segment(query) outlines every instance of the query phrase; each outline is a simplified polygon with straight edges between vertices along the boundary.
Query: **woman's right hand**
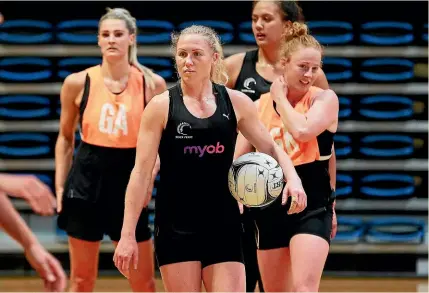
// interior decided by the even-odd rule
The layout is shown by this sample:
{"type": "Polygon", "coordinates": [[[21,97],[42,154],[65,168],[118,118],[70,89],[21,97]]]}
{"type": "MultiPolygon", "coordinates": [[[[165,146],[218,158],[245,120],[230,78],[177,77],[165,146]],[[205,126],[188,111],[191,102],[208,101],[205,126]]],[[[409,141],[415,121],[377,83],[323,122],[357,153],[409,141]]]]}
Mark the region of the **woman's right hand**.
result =
{"type": "Polygon", "coordinates": [[[121,238],[115,250],[113,260],[118,270],[128,279],[130,274],[129,275],[129,270],[132,260],[132,264],[135,270],[137,270],[138,260],[138,248],[136,239],[133,237],[121,237],[121,238]]]}

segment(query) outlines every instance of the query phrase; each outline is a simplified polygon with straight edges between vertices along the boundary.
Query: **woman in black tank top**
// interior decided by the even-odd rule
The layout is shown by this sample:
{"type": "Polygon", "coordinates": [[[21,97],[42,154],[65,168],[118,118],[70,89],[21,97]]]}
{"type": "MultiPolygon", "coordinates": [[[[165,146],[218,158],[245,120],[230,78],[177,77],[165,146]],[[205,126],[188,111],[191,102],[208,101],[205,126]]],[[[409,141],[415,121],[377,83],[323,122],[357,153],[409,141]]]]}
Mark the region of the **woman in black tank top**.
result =
{"type": "Polygon", "coordinates": [[[238,205],[229,192],[227,180],[228,170],[232,163],[238,128],[260,151],[270,155],[277,160],[283,169],[287,183],[283,195],[283,203],[291,195],[297,196],[299,203],[291,212],[300,213],[306,206],[306,196],[290,159],[274,142],[257,117],[256,108],[250,99],[241,92],[225,88],[221,83],[225,83],[222,48],[218,37],[212,29],[202,26],[191,26],[172,38],[177,70],[181,78],[178,84],[152,100],[144,111],[141,124],[136,163],[131,175],[126,196],[124,221],[120,240],[114,255],[115,266],[124,274],[138,262],[135,234],[137,219],[142,209],[150,201],[145,192],[150,182],[150,173],[159,151],[161,166],[161,179],[156,205],[155,251],[166,291],[200,291],[202,280],[207,291],[245,291],[245,271],[242,258],[241,237],[241,227],[238,205]]]}
{"type": "MultiPolygon", "coordinates": [[[[250,51],[236,54],[228,57],[225,61],[229,77],[227,87],[241,91],[250,97],[253,101],[257,101],[262,94],[269,92],[272,82],[276,77],[278,73],[276,65],[281,44],[282,36],[288,32],[290,23],[297,21],[304,21],[302,10],[298,5],[296,1],[253,1],[252,18],[252,28],[258,48],[250,51]]],[[[253,292],[258,282],[260,292],[264,290],[257,262],[254,220],[249,209],[244,208],[242,218],[245,233],[244,250],[244,255],[246,267],[246,280],[247,292],[253,292]]],[[[336,165],[335,152],[329,162],[329,170],[331,178],[331,185],[335,189],[336,165]]],[[[329,85],[325,75],[321,69],[319,76],[315,81],[314,85],[323,89],[328,89],[329,85]]],[[[336,216],[333,223],[336,228],[336,216]]]]}

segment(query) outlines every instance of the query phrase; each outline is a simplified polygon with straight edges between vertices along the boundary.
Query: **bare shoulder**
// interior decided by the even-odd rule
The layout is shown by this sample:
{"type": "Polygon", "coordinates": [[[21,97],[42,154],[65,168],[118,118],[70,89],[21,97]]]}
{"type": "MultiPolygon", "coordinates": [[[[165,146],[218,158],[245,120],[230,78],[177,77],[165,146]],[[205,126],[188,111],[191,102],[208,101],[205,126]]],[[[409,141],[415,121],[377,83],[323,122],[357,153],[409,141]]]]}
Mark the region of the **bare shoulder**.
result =
{"type": "Polygon", "coordinates": [[[169,101],[169,90],[164,90],[163,92],[159,94],[154,96],[152,100],[153,103],[158,105],[168,105],[169,101]]]}
{"type": "Polygon", "coordinates": [[[253,101],[252,101],[250,97],[240,91],[227,88],[227,91],[235,111],[236,112],[240,114],[241,113],[246,112],[252,109],[256,109],[256,108],[253,101]]]}
{"type": "Polygon", "coordinates": [[[67,76],[64,81],[63,86],[63,87],[67,87],[69,89],[79,90],[83,89],[86,79],[87,72],[85,71],[81,71],[79,72],[73,73],[67,76]]]}
{"type": "Polygon", "coordinates": [[[144,111],[142,117],[146,117],[146,119],[141,119],[150,122],[148,123],[154,122],[163,124],[163,128],[165,128],[168,119],[169,105],[170,98],[169,97],[169,92],[170,91],[166,90],[159,95],[155,95],[151,100],[144,111]]]}
{"type": "Polygon", "coordinates": [[[326,90],[322,90],[315,95],[313,101],[313,103],[317,101],[321,102],[322,101],[326,103],[333,104],[338,104],[339,102],[339,100],[337,94],[331,89],[324,89],[326,90]]]}
{"type": "Polygon", "coordinates": [[[248,102],[252,103],[252,101],[249,96],[240,91],[228,88],[226,88],[227,91],[233,103],[238,101],[239,103],[242,102],[248,102]]]}
{"type": "Polygon", "coordinates": [[[155,73],[153,73],[153,78],[155,86],[155,94],[159,94],[164,92],[167,88],[167,85],[164,79],[164,78],[159,75],[155,73]]]}
{"type": "Polygon", "coordinates": [[[225,63],[227,67],[231,66],[232,67],[241,67],[242,64],[246,53],[244,52],[240,52],[242,53],[237,53],[230,56],[225,59],[225,63]]]}
{"type": "Polygon", "coordinates": [[[228,80],[227,87],[231,88],[235,88],[236,81],[240,73],[244,58],[246,53],[244,52],[242,53],[238,53],[230,56],[224,60],[225,65],[228,75],[229,79],[228,80]]]}
{"type": "Polygon", "coordinates": [[[85,70],[79,72],[68,75],[65,79],[62,86],[60,97],[62,108],[67,108],[73,105],[79,105],[82,97],[86,79],[87,72],[85,70]]]}

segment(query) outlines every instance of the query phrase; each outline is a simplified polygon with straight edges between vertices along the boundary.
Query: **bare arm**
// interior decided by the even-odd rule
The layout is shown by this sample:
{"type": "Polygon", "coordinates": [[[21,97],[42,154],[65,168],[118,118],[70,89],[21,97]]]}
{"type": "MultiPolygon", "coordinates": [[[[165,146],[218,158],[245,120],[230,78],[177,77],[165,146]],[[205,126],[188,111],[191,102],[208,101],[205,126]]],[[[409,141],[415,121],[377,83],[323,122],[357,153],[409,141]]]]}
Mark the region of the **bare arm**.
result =
{"type": "Polygon", "coordinates": [[[3,192],[10,196],[25,199],[36,213],[43,215],[53,215],[55,206],[55,198],[49,187],[42,182],[37,177],[30,175],[4,174],[0,174],[0,192],[3,192]]]}
{"type": "Polygon", "coordinates": [[[86,73],[84,72],[79,72],[68,76],[65,80],[61,90],[60,98],[61,100],[61,111],[59,132],[55,148],[55,186],[57,197],[57,202],[58,212],[61,212],[61,203],[64,185],[66,178],[71,167],[74,150],[75,133],[79,115],[79,111],[76,102],[82,95],[86,73]]]}
{"type": "Polygon", "coordinates": [[[31,266],[33,267],[44,281],[45,290],[53,292],[61,292],[65,290],[67,280],[66,275],[58,260],[45,250],[36,237],[19,214],[14,208],[12,204],[4,192],[0,191],[0,227],[4,229],[6,233],[19,243],[24,249],[26,258],[31,266]]]}
{"type": "Polygon", "coordinates": [[[233,90],[228,90],[235,110],[237,114],[238,126],[243,135],[249,142],[252,145],[259,151],[268,154],[278,161],[283,170],[286,181],[293,181],[295,180],[300,181],[292,162],[287,154],[275,144],[267,129],[263,125],[258,118],[256,108],[255,106],[249,98],[241,92],[233,90]]]}
{"type": "MultiPolygon", "coordinates": [[[[335,190],[336,184],[336,156],[334,146],[332,149],[332,155],[330,159],[329,160],[329,172],[331,180],[331,187],[334,191],[335,190]]],[[[320,70],[318,78],[314,81],[314,86],[324,89],[329,89],[329,84],[325,74],[323,70],[320,70]]]]}
{"type": "MultiPolygon", "coordinates": [[[[160,76],[154,73],[153,72],[153,77],[155,86],[154,90],[150,89],[150,87],[146,86],[146,92],[149,94],[145,97],[146,99],[146,104],[147,104],[151,101],[154,96],[159,95],[166,91],[167,89],[167,85],[164,79],[160,76]]],[[[151,196],[153,191],[154,183],[156,177],[160,169],[160,159],[158,154],[156,160],[152,173],[152,181],[148,189],[148,196],[151,196]]]]}
{"type": "Polygon", "coordinates": [[[228,82],[225,86],[232,89],[235,87],[237,79],[240,73],[243,62],[244,61],[245,53],[239,53],[230,56],[224,60],[228,76],[228,82]]]}
{"type": "Polygon", "coordinates": [[[280,114],[282,121],[295,140],[304,142],[314,138],[338,121],[339,102],[337,95],[331,90],[326,90],[317,95],[314,99],[311,107],[306,114],[300,113],[294,109],[286,97],[287,90],[281,77],[276,79],[271,88],[271,95],[273,99],[277,104],[277,109],[280,114]]]}
{"type": "Polygon", "coordinates": [[[125,205],[124,220],[121,235],[121,237],[134,239],[137,222],[143,208],[149,201],[149,197],[147,190],[151,183],[152,177],[152,173],[156,160],[160,141],[163,129],[164,129],[168,112],[168,101],[169,103],[168,90],[166,92],[153,98],[151,102],[147,106],[142,116],[138,139],[135,165],[131,173],[129,182],[127,188],[125,199],[125,205]]]}
{"type": "Polygon", "coordinates": [[[24,249],[28,249],[32,245],[39,242],[38,241],[35,236],[24,221],[19,214],[14,208],[7,196],[3,191],[0,191],[0,225],[6,232],[9,235],[21,245],[24,249]]]}

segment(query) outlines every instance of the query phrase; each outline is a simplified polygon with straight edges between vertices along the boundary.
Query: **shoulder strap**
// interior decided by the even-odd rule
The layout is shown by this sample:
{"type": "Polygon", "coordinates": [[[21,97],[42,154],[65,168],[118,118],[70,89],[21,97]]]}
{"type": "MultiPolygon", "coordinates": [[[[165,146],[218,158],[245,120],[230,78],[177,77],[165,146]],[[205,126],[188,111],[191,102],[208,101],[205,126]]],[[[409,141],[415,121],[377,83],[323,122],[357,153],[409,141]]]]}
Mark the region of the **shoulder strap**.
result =
{"type": "Polygon", "coordinates": [[[84,90],[82,97],[82,98],[79,109],[79,115],[80,113],[79,122],[80,126],[82,126],[82,123],[84,112],[86,108],[88,102],[90,89],[90,82],[91,84],[89,73],[87,73],[85,81],[84,90]]]}
{"type": "Polygon", "coordinates": [[[143,86],[143,108],[147,107],[146,106],[146,97],[147,99],[146,93],[147,95],[146,88],[146,84],[147,86],[145,78],[144,73],[142,75],[143,84],[142,82],[143,86]]]}

